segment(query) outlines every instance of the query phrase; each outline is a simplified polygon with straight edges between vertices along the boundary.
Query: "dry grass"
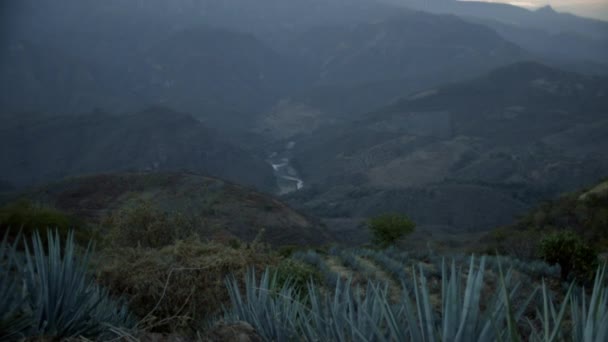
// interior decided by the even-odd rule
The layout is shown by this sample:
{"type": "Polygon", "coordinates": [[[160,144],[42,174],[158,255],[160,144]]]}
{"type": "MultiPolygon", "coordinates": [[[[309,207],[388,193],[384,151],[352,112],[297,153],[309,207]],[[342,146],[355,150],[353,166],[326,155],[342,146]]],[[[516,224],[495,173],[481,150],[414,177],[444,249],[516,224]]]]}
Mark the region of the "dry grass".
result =
{"type": "Polygon", "coordinates": [[[244,274],[248,267],[260,269],[277,264],[278,258],[256,248],[246,248],[236,249],[216,243],[204,243],[194,238],[188,241],[179,241],[162,249],[140,248],[125,248],[121,247],[107,249],[99,255],[98,280],[115,294],[124,295],[129,299],[131,309],[141,320],[140,327],[150,331],[165,332],[182,332],[190,334],[203,326],[208,319],[220,313],[223,305],[227,304],[229,299],[225,284],[226,275],[233,274],[238,277],[244,274]]]}

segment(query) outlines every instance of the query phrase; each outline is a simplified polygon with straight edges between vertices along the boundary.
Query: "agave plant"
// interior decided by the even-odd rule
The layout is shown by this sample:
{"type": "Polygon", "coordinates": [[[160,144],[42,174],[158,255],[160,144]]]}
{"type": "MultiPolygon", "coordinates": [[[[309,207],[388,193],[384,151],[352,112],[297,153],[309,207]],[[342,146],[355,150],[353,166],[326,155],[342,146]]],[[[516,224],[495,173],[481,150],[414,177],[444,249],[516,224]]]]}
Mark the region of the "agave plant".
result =
{"type": "Polygon", "coordinates": [[[384,307],[388,300],[388,287],[379,285],[373,282],[368,282],[365,289],[358,286],[353,287],[350,279],[344,281],[340,281],[331,295],[325,295],[314,289],[314,284],[310,284],[309,292],[311,305],[308,314],[309,319],[303,322],[301,326],[302,333],[308,341],[367,341],[382,340],[385,336],[386,331],[383,331],[384,321],[384,307]]]}
{"type": "Polygon", "coordinates": [[[292,257],[293,259],[298,260],[311,265],[318,269],[323,279],[324,284],[330,288],[334,288],[337,284],[340,277],[336,272],[332,271],[323,258],[319,254],[314,251],[310,250],[306,252],[296,252],[292,257]]]}
{"type": "Polygon", "coordinates": [[[258,281],[254,270],[248,270],[245,276],[245,294],[241,294],[238,281],[234,277],[227,279],[227,287],[231,299],[232,309],[226,313],[225,319],[236,321],[241,320],[250,323],[266,341],[284,341],[294,339],[299,329],[295,326],[303,317],[302,312],[303,306],[298,302],[299,294],[289,281],[285,282],[281,287],[277,289],[277,279],[276,274],[266,270],[258,281]]]}
{"type": "Polygon", "coordinates": [[[82,255],[77,255],[73,232],[69,232],[64,246],[61,245],[59,233],[48,233],[46,249],[38,232],[33,234],[31,244],[25,243],[23,253],[17,251],[16,247],[19,241],[15,241],[10,250],[6,244],[6,238],[2,245],[0,254],[3,265],[9,260],[14,263],[11,267],[14,271],[14,278],[3,268],[1,293],[11,293],[14,298],[16,293],[23,293],[22,298],[9,300],[7,305],[4,300],[12,296],[2,296],[2,305],[17,307],[16,312],[21,313],[20,320],[20,333],[26,336],[51,336],[61,338],[80,336],[97,338],[109,332],[110,327],[130,328],[134,326],[134,321],[124,304],[111,298],[106,290],[98,286],[93,278],[89,276],[87,268],[92,246],[90,245],[82,255]]]}
{"type": "Polygon", "coordinates": [[[605,282],[606,270],[606,265],[600,267],[596,273],[594,285],[590,299],[588,301],[584,289],[581,293],[580,299],[571,294],[571,317],[573,322],[572,337],[572,341],[591,342],[600,342],[608,340],[608,287],[605,282]]]}
{"type": "MultiPolygon", "coordinates": [[[[492,341],[508,339],[512,340],[516,338],[516,334],[511,330],[505,328],[509,321],[518,321],[524,311],[520,309],[516,313],[512,313],[508,305],[519,289],[519,284],[511,285],[511,272],[503,277],[498,289],[492,299],[487,302],[486,308],[482,313],[480,305],[485,267],[485,258],[482,257],[477,267],[473,257],[471,257],[466,284],[463,289],[461,281],[463,274],[463,269],[457,269],[454,260],[449,269],[443,261],[442,266],[440,315],[437,315],[432,304],[426,277],[421,267],[418,273],[414,272],[413,295],[403,294],[402,307],[396,312],[387,310],[387,321],[394,336],[399,340],[426,341],[492,341]],[[508,286],[512,288],[507,291],[508,286]]],[[[524,306],[530,302],[531,295],[524,306]]]]}
{"type": "Polygon", "coordinates": [[[8,340],[23,336],[25,330],[28,326],[29,322],[22,309],[24,301],[19,290],[19,285],[13,258],[15,254],[15,245],[9,245],[8,240],[8,232],[7,230],[0,245],[0,336],[0,340],[8,340]]]}
{"type": "Polygon", "coordinates": [[[523,324],[528,321],[532,332],[526,340],[547,342],[556,341],[595,342],[606,341],[608,336],[608,289],[605,284],[605,268],[598,271],[590,299],[581,291],[581,296],[575,296],[572,284],[562,302],[553,301],[545,284],[525,297],[515,308],[513,304],[519,297],[521,283],[515,283],[512,268],[504,273],[500,261],[496,264],[499,275],[499,282],[492,295],[487,298],[483,295],[486,258],[482,257],[478,262],[471,256],[468,268],[457,268],[454,259],[449,267],[444,260],[441,264],[441,289],[438,300],[433,296],[423,268],[411,272],[413,279],[403,286],[402,297],[398,303],[391,302],[387,286],[370,281],[365,288],[354,286],[350,280],[338,280],[333,291],[320,289],[310,282],[307,301],[300,303],[288,284],[279,291],[273,289],[272,277],[267,271],[257,283],[255,275],[248,275],[245,285],[245,297],[240,294],[238,284],[233,278],[229,284],[229,289],[232,300],[232,318],[246,320],[262,333],[267,341],[280,341],[298,336],[310,341],[421,341],[425,342],[446,341],[523,341],[523,324]],[[539,291],[541,301],[537,307],[537,321],[531,322],[524,314],[539,291]],[[485,310],[481,309],[483,299],[485,310]],[[571,308],[569,317],[567,307],[571,308]]]}
{"type": "Polygon", "coordinates": [[[409,288],[410,284],[409,277],[406,271],[405,272],[406,267],[401,263],[387,255],[386,253],[381,251],[367,250],[361,250],[360,255],[364,256],[370,259],[381,267],[385,271],[395,280],[401,283],[405,286],[409,288]]]}
{"type": "Polygon", "coordinates": [[[328,294],[319,291],[313,283],[309,285],[308,306],[296,301],[288,288],[281,289],[280,295],[271,296],[271,277],[266,272],[258,284],[252,276],[247,277],[245,285],[246,301],[240,294],[237,283],[233,280],[228,285],[233,304],[232,312],[236,318],[245,320],[261,331],[267,340],[280,340],[278,336],[301,334],[309,341],[388,341],[401,340],[424,341],[493,341],[514,336],[505,326],[520,319],[523,310],[513,313],[509,306],[509,301],[517,290],[517,286],[507,293],[506,288],[510,278],[509,272],[501,285],[505,291],[498,291],[487,310],[480,312],[480,304],[485,262],[483,258],[478,266],[472,257],[465,287],[461,287],[462,270],[457,270],[453,262],[449,271],[444,262],[442,268],[441,315],[436,315],[426,278],[422,269],[418,273],[414,271],[413,289],[403,292],[403,299],[398,303],[392,305],[387,286],[369,281],[366,288],[353,287],[350,281],[339,281],[333,292],[328,294]]]}

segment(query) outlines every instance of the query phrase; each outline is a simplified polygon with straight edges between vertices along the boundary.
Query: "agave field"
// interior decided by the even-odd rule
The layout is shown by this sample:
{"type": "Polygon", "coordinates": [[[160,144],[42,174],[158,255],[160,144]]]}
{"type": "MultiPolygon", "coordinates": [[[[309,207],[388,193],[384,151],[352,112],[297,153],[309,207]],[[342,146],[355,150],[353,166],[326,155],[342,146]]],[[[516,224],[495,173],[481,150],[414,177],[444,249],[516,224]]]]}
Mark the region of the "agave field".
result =
{"type": "MultiPolygon", "coordinates": [[[[605,266],[598,269],[593,282],[586,288],[575,284],[564,284],[559,281],[560,268],[540,262],[523,261],[506,257],[457,255],[446,257],[430,253],[416,254],[390,248],[385,250],[332,248],[326,253],[311,251],[296,252],[291,257],[293,261],[310,265],[320,273],[319,281],[302,286],[289,279],[282,281],[275,270],[249,270],[244,279],[228,276],[226,283],[231,303],[225,307],[223,316],[207,323],[244,321],[251,324],[264,341],[569,341],[608,342],[608,286],[605,266]]],[[[91,249],[79,250],[71,233],[63,244],[58,234],[49,233],[46,244],[37,232],[31,240],[24,240],[24,250],[17,250],[17,241],[9,243],[5,235],[0,248],[0,341],[42,336],[79,337],[91,340],[137,339],[142,319],[131,315],[127,301],[115,298],[95,282],[87,267],[91,249]]]]}
{"type": "Polygon", "coordinates": [[[290,282],[279,284],[272,272],[267,271],[258,277],[252,270],[244,280],[244,292],[240,290],[240,281],[233,278],[227,282],[232,301],[232,308],[227,311],[225,319],[246,321],[252,324],[267,341],[556,341],[608,341],[608,289],[605,267],[599,268],[590,289],[579,287],[575,284],[549,284],[559,277],[559,268],[540,262],[527,262],[505,257],[491,257],[455,256],[448,258],[432,255],[413,255],[393,249],[383,250],[356,249],[344,250],[332,249],[326,256],[313,251],[295,253],[292,258],[312,265],[321,272],[323,284],[309,283],[304,296],[290,282]]]}

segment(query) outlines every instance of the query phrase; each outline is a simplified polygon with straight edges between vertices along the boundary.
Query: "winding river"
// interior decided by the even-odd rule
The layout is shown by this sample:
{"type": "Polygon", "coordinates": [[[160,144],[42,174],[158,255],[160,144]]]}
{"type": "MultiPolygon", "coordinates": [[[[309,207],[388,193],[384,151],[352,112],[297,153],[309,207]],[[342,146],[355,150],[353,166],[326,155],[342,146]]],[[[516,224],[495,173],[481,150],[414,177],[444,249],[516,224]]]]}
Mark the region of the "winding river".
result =
{"type": "Polygon", "coordinates": [[[289,163],[292,156],[292,151],[295,144],[294,142],[288,142],[282,151],[274,152],[270,153],[267,159],[268,162],[272,167],[276,176],[279,189],[279,194],[285,194],[299,190],[303,188],[304,182],[300,177],[296,169],[289,163]]]}

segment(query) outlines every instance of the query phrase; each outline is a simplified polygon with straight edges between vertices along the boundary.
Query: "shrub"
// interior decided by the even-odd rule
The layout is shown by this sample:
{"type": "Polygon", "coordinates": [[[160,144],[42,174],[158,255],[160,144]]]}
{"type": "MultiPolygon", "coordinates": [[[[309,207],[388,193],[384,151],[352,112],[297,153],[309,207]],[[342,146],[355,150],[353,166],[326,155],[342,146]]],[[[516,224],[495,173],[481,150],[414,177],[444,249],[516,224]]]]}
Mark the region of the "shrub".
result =
{"type": "Polygon", "coordinates": [[[172,244],[177,240],[191,237],[196,232],[193,220],[189,220],[179,213],[168,213],[155,206],[150,201],[142,200],[131,206],[116,211],[112,213],[104,219],[102,225],[110,229],[106,240],[110,245],[126,247],[137,246],[153,248],[161,248],[172,244]]]}
{"type": "MultiPolygon", "coordinates": [[[[85,245],[88,243],[92,236],[89,232],[85,230],[84,225],[78,219],[58,210],[48,206],[36,205],[27,200],[20,200],[6,205],[0,209],[0,230],[11,232],[9,237],[11,241],[16,238],[16,234],[21,231],[24,236],[31,237],[36,230],[41,230],[52,229],[58,232],[61,238],[65,239],[70,229],[75,229],[75,240],[85,245]]],[[[46,245],[47,234],[40,236],[46,245]]]]}
{"type": "Polygon", "coordinates": [[[180,241],[160,249],[123,247],[109,248],[103,251],[98,267],[98,281],[110,289],[112,293],[124,294],[129,298],[130,308],[143,322],[143,326],[157,332],[181,332],[189,334],[201,328],[204,322],[222,310],[222,306],[230,302],[224,280],[229,274],[242,275],[249,266],[264,268],[270,265],[276,265],[278,260],[269,254],[252,249],[237,249],[217,243],[204,243],[197,239],[191,239],[187,241],[180,241]]]}
{"type": "Polygon", "coordinates": [[[308,264],[292,259],[283,259],[276,268],[278,287],[282,286],[287,283],[289,283],[294,286],[296,290],[302,293],[306,292],[308,284],[311,281],[316,284],[321,284],[321,279],[320,272],[308,264]]]}
{"type": "Polygon", "coordinates": [[[415,228],[415,224],[406,216],[398,214],[383,214],[369,220],[368,226],[373,236],[373,242],[379,246],[385,248],[396,243],[400,239],[413,232],[415,228]]]}
{"type": "Polygon", "coordinates": [[[574,276],[584,280],[591,278],[597,266],[597,253],[576,234],[569,231],[553,233],[541,240],[540,249],[540,256],[547,262],[553,264],[559,264],[561,269],[561,276],[562,280],[566,280],[570,276],[574,276]]]}

